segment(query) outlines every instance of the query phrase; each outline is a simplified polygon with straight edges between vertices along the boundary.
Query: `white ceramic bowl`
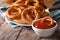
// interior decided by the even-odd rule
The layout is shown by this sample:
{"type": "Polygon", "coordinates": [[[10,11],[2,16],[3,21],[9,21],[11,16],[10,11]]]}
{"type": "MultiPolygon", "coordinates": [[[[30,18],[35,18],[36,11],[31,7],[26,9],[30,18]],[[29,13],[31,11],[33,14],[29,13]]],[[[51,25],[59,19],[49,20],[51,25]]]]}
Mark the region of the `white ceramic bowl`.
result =
{"type": "Polygon", "coordinates": [[[47,29],[39,29],[35,27],[34,28],[34,23],[42,19],[38,19],[38,20],[33,21],[32,26],[32,28],[36,34],[40,37],[48,37],[52,35],[55,31],[57,29],[57,23],[54,19],[54,21],[56,24],[54,27],[47,29]]]}

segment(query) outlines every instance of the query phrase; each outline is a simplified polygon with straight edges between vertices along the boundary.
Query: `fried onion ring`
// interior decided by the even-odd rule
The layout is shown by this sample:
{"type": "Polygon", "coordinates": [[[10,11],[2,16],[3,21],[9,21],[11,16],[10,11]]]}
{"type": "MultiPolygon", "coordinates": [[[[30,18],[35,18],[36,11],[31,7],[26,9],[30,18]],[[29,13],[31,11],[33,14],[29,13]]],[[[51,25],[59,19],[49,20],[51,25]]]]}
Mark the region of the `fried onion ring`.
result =
{"type": "Polygon", "coordinates": [[[39,13],[40,17],[42,18],[46,16],[50,16],[49,15],[46,11],[45,13],[45,9],[41,6],[39,5],[35,5],[37,6],[34,6],[35,10],[39,13]]]}
{"type": "Polygon", "coordinates": [[[29,24],[31,20],[32,21],[35,20],[39,18],[40,18],[39,12],[38,14],[37,12],[32,6],[26,9],[22,12],[22,18],[25,22],[29,24]]]}
{"type": "Polygon", "coordinates": [[[28,5],[33,6],[38,5],[39,2],[36,0],[26,0],[25,5],[28,5]]]}
{"type": "Polygon", "coordinates": [[[6,4],[12,4],[18,0],[4,0],[6,4]]]}
{"type": "Polygon", "coordinates": [[[14,19],[13,21],[19,24],[31,24],[32,22],[33,21],[28,21],[24,22],[26,21],[19,19],[14,19]]]}
{"type": "Polygon", "coordinates": [[[42,19],[41,23],[48,19],[50,22],[51,23],[46,26],[52,26],[54,23],[53,19],[51,17],[47,16],[43,18],[42,19]]]}
{"type": "Polygon", "coordinates": [[[13,5],[16,6],[18,9],[19,7],[22,11],[30,6],[26,5],[22,4],[24,5],[13,5]]]}
{"type": "Polygon", "coordinates": [[[46,0],[38,0],[40,6],[45,7],[43,8],[47,8],[44,1],[46,0]]]}
{"type": "Polygon", "coordinates": [[[35,10],[40,14],[44,13],[45,11],[45,9],[41,6],[38,5],[34,6],[35,10]]]}
{"type": "Polygon", "coordinates": [[[49,13],[45,12],[41,14],[41,18],[48,16],[49,16],[49,13]]]}
{"type": "Polygon", "coordinates": [[[21,19],[14,19],[13,21],[19,24],[31,24],[32,22],[33,21],[28,21],[26,22],[20,18],[21,19]]]}
{"type": "Polygon", "coordinates": [[[20,8],[15,7],[11,7],[6,11],[6,15],[9,19],[13,19],[20,18],[21,14],[21,12],[20,8]]]}
{"type": "Polygon", "coordinates": [[[26,0],[17,0],[16,2],[12,4],[14,6],[26,4],[25,3],[26,0]]]}

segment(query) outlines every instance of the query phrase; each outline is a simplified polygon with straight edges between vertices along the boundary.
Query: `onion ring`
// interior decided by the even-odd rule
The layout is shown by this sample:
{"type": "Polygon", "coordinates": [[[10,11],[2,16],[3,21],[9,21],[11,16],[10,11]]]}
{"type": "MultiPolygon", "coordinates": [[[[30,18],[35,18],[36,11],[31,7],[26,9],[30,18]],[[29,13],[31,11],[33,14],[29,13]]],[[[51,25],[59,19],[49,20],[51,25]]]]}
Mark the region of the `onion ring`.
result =
{"type": "Polygon", "coordinates": [[[44,7],[46,9],[47,8],[44,1],[47,1],[45,0],[38,0],[40,6],[44,7]]]}
{"type": "Polygon", "coordinates": [[[18,0],[4,0],[6,4],[12,4],[18,0]]]}
{"type": "Polygon", "coordinates": [[[21,12],[20,8],[15,7],[11,7],[6,11],[6,15],[9,19],[13,19],[20,18],[21,14],[21,12]]]}
{"type": "Polygon", "coordinates": [[[38,5],[39,2],[36,0],[26,0],[25,5],[28,5],[33,6],[38,5]]]}
{"type": "Polygon", "coordinates": [[[18,9],[19,7],[22,11],[30,6],[26,5],[22,4],[24,5],[13,5],[16,6],[18,9]]]}
{"type": "Polygon", "coordinates": [[[41,7],[43,6],[37,5],[35,6],[34,7],[34,8],[39,14],[41,18],[46,17],[44,16],[49,16],[49,15],[46,11],[45,13],[45,8],[41,7]]]}
{"type": "Polygon", "coordinates": [[[14,6],[26,4],[25,3],[26,0],[17,0],[16,2],[11,5],[14,6]]]}
{"type": "Polygon", "coordinates": [[[31,24],[32,22],[33,21],[29,21],[25,22],[24,20],[20,19],[14,19],[13,21],[20,24],[31,24]]]}
{"type": "Polygon", "coordinates": [[[48,16],[49,16],[49,13],[45,12],[41,14],[40,13],[41,18],[48,16]]]}
{"type": "Polygon", "coordinates": [[[44,13],[45,11],[43,7],[38,5],[34,6],[35,10],[40,14],[44,13]]]}
{"type": "Polygon", "coordinates": [[[54,23],[53,19],[51,17],[47,16],[43,18],[42,17],[41,23],[45,21],[47,18],[48,20],[49,18],[50,24],[48,24],[48,26],[52,26],[54,23]]]}
{"type": "Polygon", "coordinates": [[[22,20],[23,20],[27,23],[31,23],[29,22],[37,19],[40,18],[40,15],[38,14],[36,10],[34,10],[34,9],[31,5],[31,7],[26,8],[28,9],[23,10],[22,15],[22,20]]]}

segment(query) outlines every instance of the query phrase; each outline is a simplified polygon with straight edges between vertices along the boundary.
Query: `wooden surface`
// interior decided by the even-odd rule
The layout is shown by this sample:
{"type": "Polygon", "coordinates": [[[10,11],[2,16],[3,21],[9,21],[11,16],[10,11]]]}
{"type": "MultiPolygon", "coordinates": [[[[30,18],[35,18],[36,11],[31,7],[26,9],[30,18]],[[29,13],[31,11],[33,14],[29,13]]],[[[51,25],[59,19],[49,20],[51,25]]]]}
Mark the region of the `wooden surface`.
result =
{"type": "MultiPolygon", "coordinates": [[[[58,26],[58,28],[54,34],[50,37],[44,38],[41,37],[41,38],[36,35],[32,29],[29,30],[25,29],[22,27],[13,28],[7,24],[3,18],[2,18],[0,14],[0,40],[60,40],[60,26],[58,26]]],[[[60,22],[58,22],[58,25],[60,25],[60,22]]],[[[59,19],[59,21],[60,21],[60,20],[59,19]]]]}

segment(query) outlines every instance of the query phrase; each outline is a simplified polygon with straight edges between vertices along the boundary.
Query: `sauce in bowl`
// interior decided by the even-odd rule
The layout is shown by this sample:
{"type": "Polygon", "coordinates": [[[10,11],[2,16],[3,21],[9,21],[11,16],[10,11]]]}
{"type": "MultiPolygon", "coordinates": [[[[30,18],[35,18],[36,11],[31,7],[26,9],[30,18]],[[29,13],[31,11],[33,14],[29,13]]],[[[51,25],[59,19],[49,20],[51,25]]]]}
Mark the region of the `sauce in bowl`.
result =
{"type": "Polygon", "coordinates": [[[38,20],[40,21],[37,21],[34,23],[34,27],[41,29],[46,29],[54,27],[56,23],[54,23],[49,26],[49,24],[52,22],[50,20],[46,20],[42,22],[41,21],[43,20],[38,20]]]}

